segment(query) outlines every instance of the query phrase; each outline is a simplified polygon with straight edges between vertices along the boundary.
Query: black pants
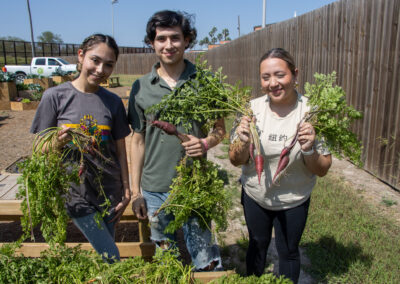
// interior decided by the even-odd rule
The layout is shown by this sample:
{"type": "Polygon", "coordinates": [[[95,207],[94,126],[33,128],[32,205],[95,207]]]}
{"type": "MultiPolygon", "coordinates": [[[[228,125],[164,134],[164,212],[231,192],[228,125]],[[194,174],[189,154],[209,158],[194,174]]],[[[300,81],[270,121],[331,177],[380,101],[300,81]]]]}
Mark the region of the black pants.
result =
{"type": "Polygon", "coordinates": [[[268,247],[271,241],[272,229],[275,228],[275,240],[279,258],[279,274],[291,279],[296,284],[300,273],[300,262],[299,243],[306,223],[310,201],[309,199],[297,207],[290,209],[278,211],[267,210],[260,206],[242,190],[242,202],[246,222],[249,233],[249,246],[246,258],[247,274],[252,275],[261,276],[264,272],[268,247]]]}

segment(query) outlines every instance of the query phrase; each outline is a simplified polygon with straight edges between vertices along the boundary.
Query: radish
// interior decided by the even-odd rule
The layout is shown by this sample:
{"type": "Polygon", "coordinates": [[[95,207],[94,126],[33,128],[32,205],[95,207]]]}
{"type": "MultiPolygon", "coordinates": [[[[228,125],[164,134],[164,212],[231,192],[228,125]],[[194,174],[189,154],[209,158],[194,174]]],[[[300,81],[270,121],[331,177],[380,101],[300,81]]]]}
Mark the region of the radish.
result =
{"type": "Polygon", "coordinates": [[[169,135],[174,135],[178,137],[181,141],[181,142],[185,142],[190,140],[187,136],[186,134],[179,133],[175,125],[172,124],[164,121],[160,121],[156,120],[151,122],[151,125],[161,129],[162,130],[169,135]]]}

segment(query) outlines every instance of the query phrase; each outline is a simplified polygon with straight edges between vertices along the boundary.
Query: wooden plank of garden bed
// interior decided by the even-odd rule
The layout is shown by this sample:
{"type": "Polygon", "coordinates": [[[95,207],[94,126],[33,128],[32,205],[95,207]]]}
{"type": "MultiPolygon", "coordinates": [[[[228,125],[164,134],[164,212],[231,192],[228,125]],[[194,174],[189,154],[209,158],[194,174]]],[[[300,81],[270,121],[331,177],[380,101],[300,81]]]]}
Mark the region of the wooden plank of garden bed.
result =
{"type": "MultiPolygon", "coordinates": [[[[9,219],[9,218],[13,219],[13,217],[18,217],[18,218],[22,216],[22,211],[20,210],[20,206],[22,202],[22,200],[0,200],[0,219],[1,221],[5,221],[9,219]]],[[[127,206],[127,207],[124,212],[123,217],[121,220],[138,220],[134,213],[133,214],[131,203],[127,206]]]]}
{"type": "Polygon", "coordinates": [[[235,272],[232,270],[227,270],[229,271],[225,271],[207,272],[194,272],[193,275],[195,279],[200,281],[203,283],[207,283],[211,281],[219,278],[223,276],[232,274],[235,272]]]}
{"type": "MultiPolygon", "coordinates": [[[[154,255],[155,247],[153,243],[149,242],[117,242],[116,244],[119,250],[121,258],[124,258],[138,256],[150,257],[154,255]]],[[[22,253],[26,257],[40,257],[40,253],[45,250],[49,249],[49,245],[46,243],[22,243],[22,246],[16,250],[16,254],[22,253]]],[[[82,250],[94,250],[90,243],[64,243],[69,247],[74,247],[80,245],[82,250]]],[[[8,243],[0,243],[0,247],[1,246],[8,243]]]]}

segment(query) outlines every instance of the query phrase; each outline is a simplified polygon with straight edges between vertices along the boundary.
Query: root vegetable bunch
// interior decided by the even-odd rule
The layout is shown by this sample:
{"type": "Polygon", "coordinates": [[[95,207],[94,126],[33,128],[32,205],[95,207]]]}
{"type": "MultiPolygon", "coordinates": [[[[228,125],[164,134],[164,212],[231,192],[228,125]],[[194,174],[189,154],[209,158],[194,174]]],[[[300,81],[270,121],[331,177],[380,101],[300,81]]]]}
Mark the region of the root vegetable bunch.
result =
{"type": "MultiPolygon", "coordinates": [[[[230,206],[228,194],[224,187],[224,182],[220,176],[218,166],[203,158],[189,158],[185,156],[176,168],[177,172],[177,176],[172,182],[170,195],[160,208],[156,211],[154,215],[158,215],[163,209],[168,214],[173,214],[175,218],[165,229],[165,233],[173,233],[188,221],[189,217],[193,216],[197,216],[202,228],[211,230],[210,225],[213,220],[216,225],[216,231],[225,230],[227,226],[227,212],[230,206]]],[[[153,121],[152,125],[161,129],[168,135],[175,135],[182,142],[188,141],[188,136],[177,131],[176,126],[164,121],[153,121]]]]}
{"type": "Polygon", "coordinates": [[[336,73],[326,75],[316,73],[314,76],[316,81],[315,84],[306,83],[305,86],[306,95],[311,111],[307,112],[298,125],[297,130],[290,144],[283,149],[280,155],[278,166],[272,182],[276,184],[279,179],[285,172],[289,163],[289,154],[297,142],[300,125],[304,122],[310,122],[313,126],[316,132],[317,139],[322,140],[325,142],[330,152],[341,158],[346,157],[360,167],[362,164],[361,160],[362,146],[355,133],[351,132],[351,124],[356,120],[362,118],[362,114],[351,106],[348,105],[345,99],[346,95],[343,89],[339,86],[334,86],[336,79],[336,73]]]}
{"type": "MultiPolygon", "coordinates": [[[[146,110],[146,113],[154,115],[158,120],[168,122],[174,125],[181,125],[187,130],[191,129],[192,121],[206,122],[209,125],[213,123],[218,119],[233,114],[244,116],[253,117],[249,104],[251,95],[249,87],[240,88],[240,81],[236,85],[232,85],[225,82],[226,76],[222,74],[222,68],[220,68],[213,74],[211,67],[207,67],[207,61],[201,62],[199,57],[196,61],[196,77],[192,80],[186,82],[185,85],[165,96],[160,102],[146,110]]],[[[250,127],[251,131],[252,149],[251,153],[255,152],[255,162],[257,166],[257,172],[260,179],[263,168],[263,159],[260,146],[259,137],[255,123],[251,120],[250,127]]]]}
{"type": "MultiPolygon", "coordinates": [[[[21,224],[24,234],[19,241],[22,241],[30,235],[34,241],[33,228],[40,224],[40,228],[45,239],[49,244],[64,243],[66,236],[66,228],[69,217],[66,212],[65,205],[69,188],[71,183],[79,184],[87,168],[84,157],[84,153],[88,153],[109,162],[100,152],[98,143],[92,136],[88,136],[79,129],[72,129],[67,132],[72,138],[73,147],[66,147],[62,150],[58,149],[55,142],[58,132],[62,128],[54,127],[45,130],[36,135],[33,145],[32,151],[32,155],[19,164],[22,174],[18,181],[20,185],[17,197],[23,200],[21,206],[22,213],[21,224]],[[75,147],[80,158],[79,165],[66,158],[72,150],[75,147]]],[[[99,194],[105,195],[104,193],[99,182],[99,194]]],[[[109,206],[109,201],[106,197],[104,207],[109,206]]],[[[107,210],[105,209],[103,215],[107,210]]]]}

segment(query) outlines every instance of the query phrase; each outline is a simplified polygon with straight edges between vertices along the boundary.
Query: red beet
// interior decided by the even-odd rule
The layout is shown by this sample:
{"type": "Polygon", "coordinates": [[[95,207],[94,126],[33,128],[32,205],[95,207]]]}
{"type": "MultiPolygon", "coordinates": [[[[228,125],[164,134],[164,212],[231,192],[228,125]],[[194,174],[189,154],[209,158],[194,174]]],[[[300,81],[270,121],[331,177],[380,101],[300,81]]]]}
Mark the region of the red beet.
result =
{"type": "Polygon", "coordinates": [[[185,142],[190,140],[186,135],[179,132],[177,130],[176,126],[168,122],[155,120],[151,122],[151,125],[161,129],[162,130],[167,134],[170,135],[174,135],[178,137],[181,141],[181,142],[185,142]]]}

